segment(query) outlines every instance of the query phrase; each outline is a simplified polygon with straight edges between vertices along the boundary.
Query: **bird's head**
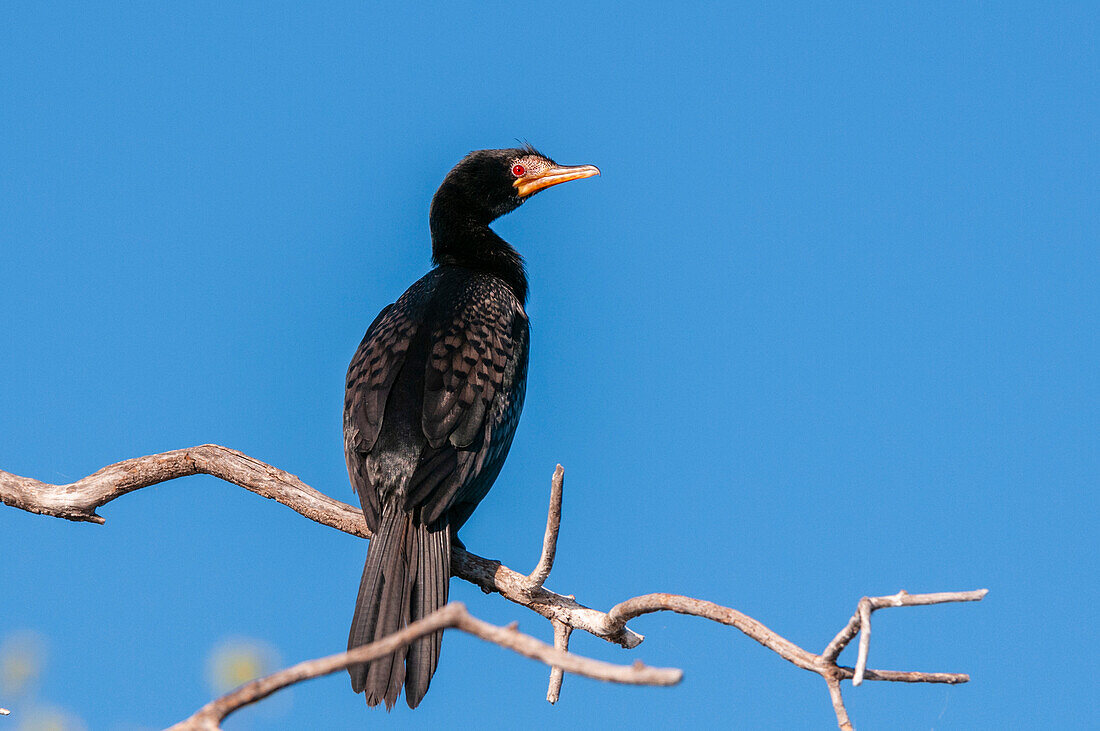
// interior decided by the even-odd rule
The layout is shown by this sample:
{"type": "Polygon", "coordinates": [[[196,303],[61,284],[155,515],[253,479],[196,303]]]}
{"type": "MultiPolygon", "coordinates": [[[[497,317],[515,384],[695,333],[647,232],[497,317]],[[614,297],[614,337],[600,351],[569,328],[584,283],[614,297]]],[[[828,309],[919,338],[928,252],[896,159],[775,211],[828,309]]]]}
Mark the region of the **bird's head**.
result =
{"type": "Polygon", "coordinates": [[[529,145],[521,148],[472,151],[449,172],[433,199],[431,217],[436,218],[437,207],[447,207],[452,215],[460,210],[478,224],[485,224],[515,209],[535,193],[557,184],[601,174],[599,169],[591,165],[561,166],[529,145]]]}

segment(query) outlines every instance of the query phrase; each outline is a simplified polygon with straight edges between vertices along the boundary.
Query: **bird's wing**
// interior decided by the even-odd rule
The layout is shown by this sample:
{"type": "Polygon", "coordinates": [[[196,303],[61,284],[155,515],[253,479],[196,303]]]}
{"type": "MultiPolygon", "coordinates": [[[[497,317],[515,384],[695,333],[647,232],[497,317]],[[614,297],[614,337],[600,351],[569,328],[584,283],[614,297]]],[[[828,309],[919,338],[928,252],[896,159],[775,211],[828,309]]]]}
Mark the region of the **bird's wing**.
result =
{"type": "Polygon", "coordinates": [[[372,482],[369,460],[363,459],[374,447],[379,438],[388,397],[405,364],[424,315],[425,292],[431,286],[426,277],[406,291],[398,301],[382,310],[368,329],[349,366],[346,382],[344,417],[345,451],[349,474],[359,496],[367,524],[373,531],[378,524],[381,514],[380,497],[372,482]]]}
{"type": "Polygon", "coordinates": [[[400,302],[384,308],[369,328],[349,366],[346,382],[345,399],[345,437],[347,448],[360,452],[369,452],[378,437],[388,394],[405,361],[405,357],[417,329],[417,319],[409,316],[409,308],[400,306],[400,302]]]}
{"type": "Polygon", "coordinates": [[[501,298],[488,297],[470,301],[452,316],[436,323],[430,338],[431,349],[426,366],[422,423],[424,432],[431,447],[440,447],[445,441],[458,448],[470,448],[480,434],[486,415],[498,391],[504,384],[504,373],[514,356],[515,344],[513,329],[514,311],[501,306],[501,298]]]}
{"type": "Polygon", "coordinates": [[[510,296],[488,291],[482,296],[471,296],[447,318],[437,321],[429,338],[431,346],[426,365],[421,426],[428,441],[408,489],[407,507],[422,507],[425,523],[434,521],[457,502],[480,498],[496,475],[511,440],[522,405],[527,360],[528,328],[526,316],[510,296]]]}

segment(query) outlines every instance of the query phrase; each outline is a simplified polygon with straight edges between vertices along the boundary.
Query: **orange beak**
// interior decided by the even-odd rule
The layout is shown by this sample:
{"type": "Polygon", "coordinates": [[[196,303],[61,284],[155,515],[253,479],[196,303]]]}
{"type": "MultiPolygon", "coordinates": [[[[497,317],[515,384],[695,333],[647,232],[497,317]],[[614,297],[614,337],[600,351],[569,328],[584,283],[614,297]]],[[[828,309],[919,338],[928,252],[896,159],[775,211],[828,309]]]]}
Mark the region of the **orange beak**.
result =
{"type": "Polygon", "coordinates": [[[592,165],[581,165],[577,166],[554,166],[537,173],[530,173],[515,180],[513,185],[517,190],[520,197],[526,197],[546,188],[565,182],[600,175],[599,169],[592,165]]]}

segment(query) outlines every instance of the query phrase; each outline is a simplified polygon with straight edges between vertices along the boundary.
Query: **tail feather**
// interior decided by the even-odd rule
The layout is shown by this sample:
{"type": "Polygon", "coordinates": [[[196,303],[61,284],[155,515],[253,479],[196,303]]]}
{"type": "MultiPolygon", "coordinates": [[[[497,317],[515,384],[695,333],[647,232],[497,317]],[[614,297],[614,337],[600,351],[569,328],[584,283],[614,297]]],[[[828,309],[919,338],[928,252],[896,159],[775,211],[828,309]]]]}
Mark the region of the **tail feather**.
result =
{"type": "MultiPolygon", "coordinates": [[[[382,570],[384,579],[379,601],[378,616],[371,641],[375,641],[398,631],[408,624],[409,613],[409,594],[411,573],[409,563],[408,542],[414,535],[407,517],[403,516],[391,552],[383,554],[382,570]]],[[[402,685],[406,647],[400,647],[393,653],[369,663],[365,687],[367,705],[373,707],[384,700],[388,711],[392,708],[399,696],[402,685]]],[[[390,549],[390,545],[383,543],[383,551],[390,549]]]]}
{"type": "MultiPolygon", "coordinates": [[[[413,586],[410,608],[411,620],[415,621],[427,616],[446,603],[448,598],[450,567],[450,530],[445,527],[437,531],[421,533],[418,549],[417,561],[418,565],[417,580],[413,586]]],[[[415,708],[420,702],[427,690],[438,663],[442,632],[436,632],[418,639],[409,646],[406,662],[405,686],[406,700],[410,708],[415,708]]]]}
{"type": "MultiPolygon", "coordinates": [[[[430,530],[405,511],[386,509],[368,550],[348,643],[349,649],[378,640],[435,611],[447,602],[450,569],[450,531],[448,525],[435,526],[430,530]]],[[[388,710],[394,706],[404,683],[408,706],[416,708],[427,689],[438,662],[442,632],[436,632],[381,658],[348,669],[356,693],[365,691],[367,705],[374,706],[384,701],[388,710]]]]}

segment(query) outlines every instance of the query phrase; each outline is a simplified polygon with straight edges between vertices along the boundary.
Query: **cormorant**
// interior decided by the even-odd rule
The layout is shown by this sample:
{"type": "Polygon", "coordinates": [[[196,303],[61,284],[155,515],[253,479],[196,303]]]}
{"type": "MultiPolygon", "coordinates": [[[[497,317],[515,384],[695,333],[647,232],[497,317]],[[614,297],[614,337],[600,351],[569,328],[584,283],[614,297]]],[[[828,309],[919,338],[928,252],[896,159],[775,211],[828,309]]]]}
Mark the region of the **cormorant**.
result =
{"type": "MultiPolygon", "coordinates": [[[[523,404],[528,360],[528,320],[524,309],[528,286],[522,256],[488,227],[491,221],[519,207],[532,194],[556,184],[600,174],[595,166],[561,166],[530,147],[471,152],[448,173],[430,204],[433,269],[377,315],[355,353],[347,372],[344,417],[345,452],[350,478],[359,495],[366,522],[372,532],[348,641],[349,649],[377,640],[434,611],[447,603],[452,542],[459,544],[456,534],[491,487],[510,448],[523,404]]],[[[349,669],[354,692],[365,692],[367,705],[393,707],[404,684],[407,704],[415,709],[427,690],[438,661],[442,632],[437,632],[385,657],[349,669]]]]}

